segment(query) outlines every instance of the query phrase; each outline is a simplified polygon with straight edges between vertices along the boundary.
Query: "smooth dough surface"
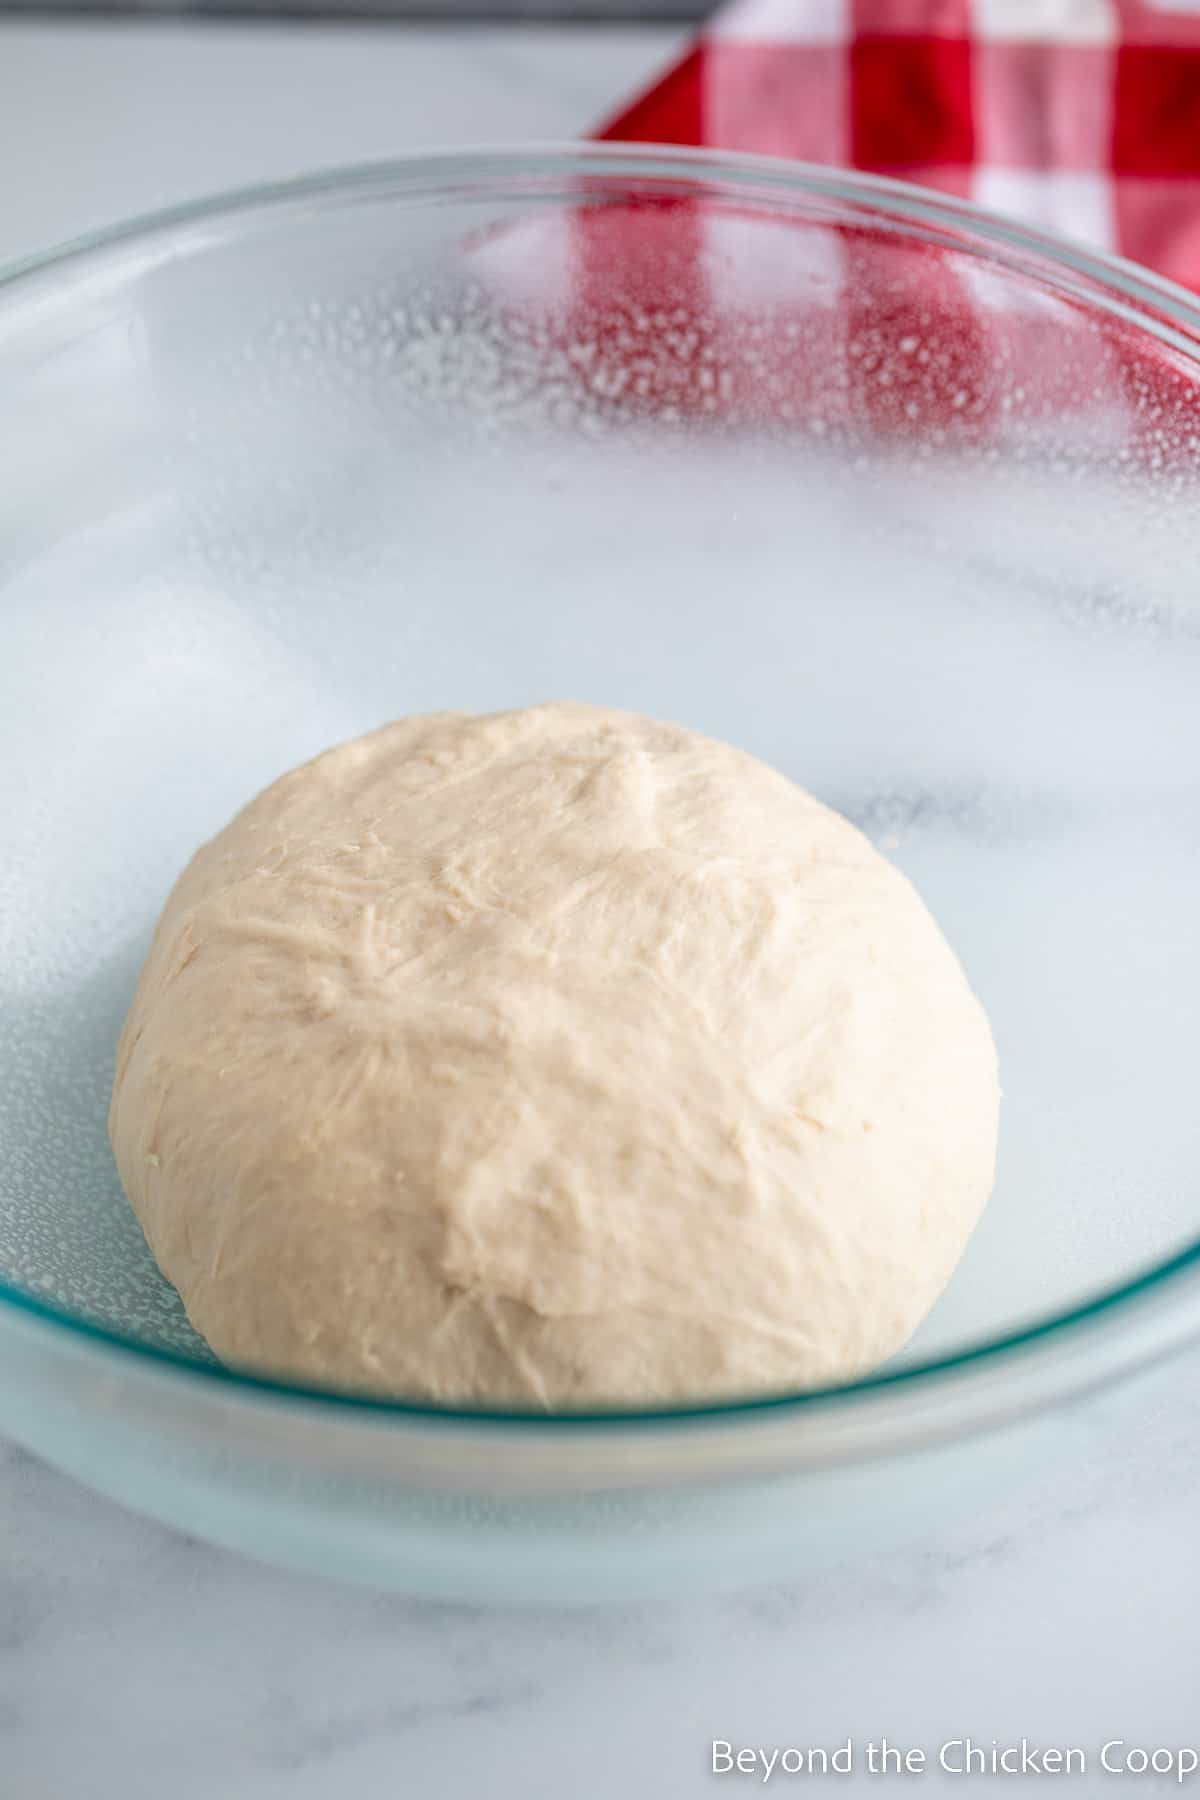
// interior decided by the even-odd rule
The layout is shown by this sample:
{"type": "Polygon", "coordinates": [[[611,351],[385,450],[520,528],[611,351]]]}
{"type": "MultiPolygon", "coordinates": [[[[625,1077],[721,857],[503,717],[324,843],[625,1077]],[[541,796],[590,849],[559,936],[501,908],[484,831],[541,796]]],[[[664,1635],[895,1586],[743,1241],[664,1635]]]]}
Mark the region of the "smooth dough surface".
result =
{"type": "Polygon", "coordinates": [[[405,719],[331,751],[273,783],[194,857],[166,903],[120,1044],[109,1128],[121,1176],[156,1258],[214,1351],[229,1363],[372,1392],[456,1402],[549,1406],[667,1402],[824,1383],[867,1370],[904,1344],[945,1285],[993,1184],[999,1093],[991,1031],[954,955],[911,885],[848,822],[753,757],[678,726],[565,702],[488,716],[445,714],[405,719]]]}

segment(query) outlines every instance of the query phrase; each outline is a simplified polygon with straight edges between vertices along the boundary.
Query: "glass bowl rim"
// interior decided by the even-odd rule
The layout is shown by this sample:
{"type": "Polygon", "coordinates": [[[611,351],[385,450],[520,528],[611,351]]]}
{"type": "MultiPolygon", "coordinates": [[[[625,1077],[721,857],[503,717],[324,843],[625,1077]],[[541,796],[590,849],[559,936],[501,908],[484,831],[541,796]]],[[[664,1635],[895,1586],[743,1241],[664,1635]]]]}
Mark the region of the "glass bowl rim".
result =
{"type": "MultiPolygon", "coordinates": [[[[1085,287],[1091,303],[1183,353],[1200,369],[1200,300],[1172,281],[1112,254],[1091,251],[961,200],[898,180],[769,157],[654,144],[530,144],[417,153],[244,187],[133,217],[0,266],[0,327],[7,302],[28,285],[130,253],[135,274],[193,242],[194,249],[253,225],[255,219],[373,197],[453,200],[465,188],[499,192],[516,180],[598,176],[630,182],[659,182],[716,194],[725,182],[764,197],[822,198],[910,229],[936,229],[994,265],[1010,266],[1034,283],[1047,265],[1067,292],[1085,287]]],[[[96,1349],[131,1358],[146,1371],[199,1383],[213,1393],[281,1401],[389,1421],[564,1430],[579,1426],[631,1431],[674,1423],[721,1423],[824,1413],[890,1394],[966,1397],[983,1374],[1053,1352],[1066,1340],[1118,1323],[1130,1348],[1095,1378],[1078,1369],[1028,1402],[1042,1406],[1070,1391],[1118,1377],[1200,1335],[1200,1241],[1200,1235],[1182,1249],[1068,1307],[946,1353],[824,1387],[689,1405],[571,1410],[471,1407],[389,1399],[292,1382],[201,1361],[120,1333],[0,1279],[0,1326],[6,1311],[96,1349]],[[1158,1320],[1145,1330],[1145,1303],[1153,1302],[1158,1320]]],[[[981,1407],[993,1420],[1013,1407],[981,1407]]]]}

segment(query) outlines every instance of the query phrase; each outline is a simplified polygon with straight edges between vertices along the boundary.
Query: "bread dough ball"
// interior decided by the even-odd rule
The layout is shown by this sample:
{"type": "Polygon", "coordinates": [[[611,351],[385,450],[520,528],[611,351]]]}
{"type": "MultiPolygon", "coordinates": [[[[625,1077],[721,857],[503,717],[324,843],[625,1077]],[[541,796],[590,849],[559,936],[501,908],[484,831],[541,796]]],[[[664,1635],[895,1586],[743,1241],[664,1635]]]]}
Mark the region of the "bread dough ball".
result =
{"type": "Polygon", "coordinates": [[[990,1029],[956,959],[911,885],[846,820],[749,755],[675,725],[575,703],[485,716],[451,713],[404,719],[323,755],[272,784],[196,855],[168,899],[121,1039],[109,1126],[120,1173],[156,1258],[214,1351],[229,1364],[378,1394],[537,1407],[688,1401],[832,1382],[866,1371],[903,1345],[945,1285],[993,1183],[999,1091],[990,1029]]]}

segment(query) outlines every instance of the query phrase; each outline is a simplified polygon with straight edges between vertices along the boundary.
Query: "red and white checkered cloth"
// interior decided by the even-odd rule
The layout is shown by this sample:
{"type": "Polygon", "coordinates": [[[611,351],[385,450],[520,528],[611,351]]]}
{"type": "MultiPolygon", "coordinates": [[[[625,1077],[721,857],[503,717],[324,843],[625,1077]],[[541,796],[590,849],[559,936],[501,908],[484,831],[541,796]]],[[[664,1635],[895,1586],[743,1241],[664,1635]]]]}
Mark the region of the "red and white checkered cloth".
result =
{"type": "Polygon", "coordinates": [[[862,169],[919,182],[1147,265],[1191,287],[1200,288],[1200,5],[1148,0],[732,0],[713,17],[690,52],[651,90],[606,125],[600,135],[610,139],[705,145],[862,169]]]}

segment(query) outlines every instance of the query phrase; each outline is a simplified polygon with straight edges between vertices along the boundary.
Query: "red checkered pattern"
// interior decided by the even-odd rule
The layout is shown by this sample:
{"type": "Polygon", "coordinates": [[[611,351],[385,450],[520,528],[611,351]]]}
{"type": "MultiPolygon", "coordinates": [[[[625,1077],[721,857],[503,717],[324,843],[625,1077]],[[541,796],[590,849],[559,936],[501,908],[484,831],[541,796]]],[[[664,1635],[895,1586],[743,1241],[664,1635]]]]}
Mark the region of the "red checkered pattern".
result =
{"type": "MultiPolygon", "coordinates": [[[[804,231],[765,206],[694,195],[630,200],[533,217],[488,242],[486,278],[520,308],[533,308],[560,344],[563,379],[592,401],[667,420],[712,416],[865,442],[906,442],[920,453],[1000,445],[1081,451],[1194,470],[1198,440],[1193,381],[1172,350],[1119,317],[1096,311],[1090,329],[1063,329],[1070,302],[963,251],[844,220],[804,231]]],[[[1200,6],[1147,0],[728,0],[686,56],[599,134],[607,139],[708,145],[857,168],[918,182],[1102,249],[1114,250],[1200,290],[1200,6]]]]}
{"type": "Polygon", "coordinates": [[[606,125],[600,136],[612,139],[706,145],[863,169],[921,183],[1143,263],[1194,288],[1200,288],[1200,6],[1153,0],[733,0],[714,16],[691,51],[655,87],[606,125]]]}

